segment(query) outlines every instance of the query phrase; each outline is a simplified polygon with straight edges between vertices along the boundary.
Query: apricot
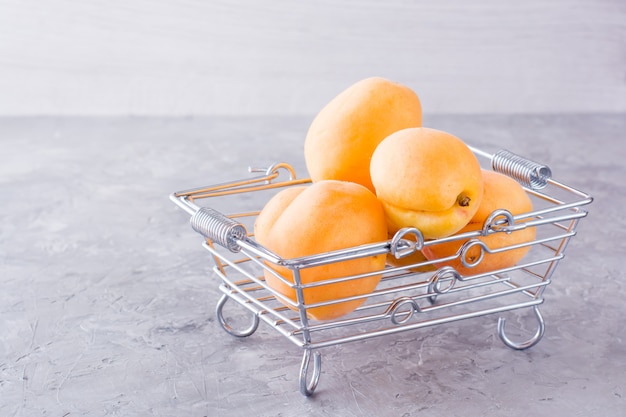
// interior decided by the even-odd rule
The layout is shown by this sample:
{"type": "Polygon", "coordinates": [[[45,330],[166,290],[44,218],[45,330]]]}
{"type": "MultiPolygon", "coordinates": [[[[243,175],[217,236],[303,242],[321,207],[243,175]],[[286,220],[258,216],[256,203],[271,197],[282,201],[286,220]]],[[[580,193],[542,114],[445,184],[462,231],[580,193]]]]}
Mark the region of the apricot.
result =
{"type": "Polygon", "coordinates": [[[405,128],[422,126],[422,110],[420,101],[416,93],[407,86],[379,77],[372,77],[357,82],[332,99],[316,116],[309,127],[304,144],[304,153],[307,169],[313,182],[328,179],[356,182],[374,191],[370,176],[370,159],[377,145],[391,133],[405,128]]]}
{"type": "MultiPolygon", "coordinates": [[[[302,186],[285,189],[268,201],[255,221],[255,238],[260,244],[286,260],[383,241],[387,240],[387,229],[384,213],[380,203],[374,194],[365,187],[355,183],[335,180],[323,180],[308,186],[302,186]]],[[[322,283],[326,280],[382,271],[380,274],[334,283],[319,285],[303,289],[304,304],[308,305],[371,293],[379,283],[385,264],[385,254],[381,254],[300,269],[301,284],[322,283]]],[[[365,298],[307,308],[307,317],[319,320],[328,320],[350,313],[364,302],[365,298]]],[[[291,301],[296,301],[296,289],[277,278],[271,271],[264,271],[265,280],[269,287],[291,301]]],[[[285,266],[266,261],[266,266],[292,284],[294,283],[294,271],[285,266]]],[[[277,297],[282,303],[293,309],[293,306],[277,297]]]]}
{"type": "MultiPolygon", "coordinates": [[[[520,184],[513,179],[503,174],[488,170],[483,170],[484,194],[478,210],[468,225],[461,229],[458,233],[481,230],[486,219],[496,210],[505,209],[515,216],[532,211],[533,207],[531,200],[520,184]]],[[[481,248],[477,246],[471,246],[465,255],[466,260],[470,265],[477,261],[472,267],[465,266],[459,256],[451,261],[437,263],[438,266],[448,265],[453,267],[460,273],[465,275],[483,273],[513,266],[517,264],[530,250],[530,246],[504,250],[496,253],[490,253],[485,250],[480,261],[481,248]]],[[[503,249],[508,247],[533,241],[537,232],[535,227],[527,227],[509,233],[502,231],[476,237],[481,241],[491,250],[503,249]]],[[[423,252],[427,258],[434,260],[455,255],[468,239],[461,239],[424,247],[423,252]]]]}
{"type": "Polygon", "coordinates": [[[372,156],[370,170],[375,191],[384,208],[390,233],[394,233],[404,227],[414,227],[420,230],[426,240],[444,237],[454,234],[469,222],[478,209],[483,193],[483,183],[480,164],[475,156],[463,141],[450,133],[430,128],[419,127],[405,129],[392,133],[379,144],[372,156]]]}

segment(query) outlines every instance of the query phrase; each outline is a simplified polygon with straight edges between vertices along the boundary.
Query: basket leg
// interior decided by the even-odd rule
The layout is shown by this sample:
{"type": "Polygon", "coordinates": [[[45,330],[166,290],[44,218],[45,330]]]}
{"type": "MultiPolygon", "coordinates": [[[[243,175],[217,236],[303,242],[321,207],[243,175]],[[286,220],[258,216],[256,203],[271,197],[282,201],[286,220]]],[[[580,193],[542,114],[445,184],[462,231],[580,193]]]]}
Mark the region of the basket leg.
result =
{"type": "Polygon", "coordinates": [[[219,324],[225,331],[233,336],[238,337],[245,337],[249,336],[255,332],[258,327],[259,323],[259,318],[256,314],[252,315],[252,322],[250,326],[246,329],[239,331],[235,330],[232,326],[230,326],[224,317],[223,312],[223,308],[226,303],[230,298],[225,293],[217,303],[216,308],[216,315],[218,319],[219,324]]]}
{"type": "Polygon", "coordinates": [[[321,355],[318,351],[312,354],[310,349],[305,349],[300,370],[299,382],[301,393],[306,396],[311,396],[314,392],[317,386],[321,372],[321,355]],[[313,355],[313,370],[310,378],[310,382],[307,382],[308,376],[309,365],[311,361],[311,355],[313,355]]]}
{"type": "Polygon", "coordinates": [[[545,331],[545,323],[543,318],[539,310],[538,306],[534,306],[533,309],[535,315],[538,322],[538,327],[536,332],[531,338],[526,341],[522,342],[515,342],[510,339],[506,334],[505,329],[505,323],[506,319],[499,316],[497,328],[498,335],[504,344],[509,347],[513,349],[519,350],[523,350],[529,348],[533,346],[539,342],[543,336],[545,331]]]}

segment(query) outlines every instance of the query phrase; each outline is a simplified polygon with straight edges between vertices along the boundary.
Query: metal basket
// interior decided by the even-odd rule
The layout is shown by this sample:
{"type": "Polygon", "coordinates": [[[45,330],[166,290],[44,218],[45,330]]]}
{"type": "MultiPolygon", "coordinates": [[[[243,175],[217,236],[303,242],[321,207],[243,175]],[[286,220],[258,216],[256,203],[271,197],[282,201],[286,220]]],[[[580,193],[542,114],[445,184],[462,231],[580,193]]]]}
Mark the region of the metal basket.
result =
{"type": "Polygon", "coordinates": [[[283,259],[256,242],[252,233],[254,221],[262,207],[253,207],[248,211],[232,213],[227,200],[233,198],[253,202],[268,201],[257,193],[273,193],[286,187],[311,183],[309,179],[298,179],[292,167],[285,163],[275,164],[256,176],[226,183],[177,192],[170,195],[170,199],[189,214],[192,228],[206,238],[202,246],[212,255],[214,263],[213,271],[220,279],[219,289],[224,293],[217,304],[216,314],[221,327],[232,336],[244,337],[254,334],[261,320],[304,351],[299,376],[299,389],[306,397],[313,393],[319,381],[321,370],[321,348],[476,317],[525,308],[531,309],[537,321],[537,331],[529,340],[515,342],[506,334],[505,319],[500,316],[497,323],[497,333],[504,344],[514,349],[526,349],[538,343],[544,334],[545,325],[538,306],[544,302],[543,293],[564,253],[569,241],[576,233],[577,223],[588,213],[581,207],[593,202],[589,195],[552,179],[550,168],[503,150],[492,155],[472,147],[472,151],[494,170],[506,174],[521,183],[533,201],[534,211],[514,216],[506,210],[496,210],[480,229],[446,238],[446,242],[460,238],[467,241],[455,255],[467,266],[481,261],[482,254],[531,246],[528,253],[516,266],[472,275],[463,275],[449,266],[434,268],[440,260],[425,261],[398,267],[387,265],[383,270],[365,274],[338,277],[304,285],[300,279],[300,270],[317,266],[377,255],[404,257],[429,245],[440,243],[445,239],[425,241],[418,229],[402,229],[387,241],[294,259],[283,259]],[[377,274],[382,276],[377,288],[370,293],[313,304],[306,304],[304,295],[307,288],[366,278],[377,274]],[[535,227],[537,232],[534,241],[499,249],[491,249],[476,237],[493,233],[508,233],[526,227],[535,227]],[[321,321],[310,319],[307,309],[363,298],[363,303],[353,312],[336,319],[321,321]],[[240,330],[232,326],[224,313],[224,306],[230,299],[250,312],[249,326],[240,330]],[[267,270],[295,290],[296,300],[289,299],[270,287],[264,277],[267,270]],[[274,272],[267,265],[286,267],[292,274],[291,280],[286,280],[274,272]],[[465,259],[469,248],[479,248],[481,254],[476,261],[465,259]],[[219,201],[225,208],[220,210],[214,208],[219,201]],[[210,207],[199,203],[209,201],[215,203],[210,207]]]}

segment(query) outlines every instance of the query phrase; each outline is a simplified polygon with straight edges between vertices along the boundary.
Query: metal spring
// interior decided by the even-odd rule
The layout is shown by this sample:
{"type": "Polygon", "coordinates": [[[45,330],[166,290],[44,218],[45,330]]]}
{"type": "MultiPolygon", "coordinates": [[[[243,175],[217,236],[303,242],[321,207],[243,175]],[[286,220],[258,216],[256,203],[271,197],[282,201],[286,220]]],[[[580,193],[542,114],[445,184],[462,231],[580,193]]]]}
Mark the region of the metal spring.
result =
{"type": "Polygon", "coordinates": [[[515,154],[506,150],[500,150],[492,157],[492,167],[494,170],[507,175],[515,179],[522,184],[532,189],[537,190],[545,188],[552,174],[549,167],[529,160],[515,154]]]}
{"type": "Polygon", "coordinates": [[[210,208],[202,207],[190,219],[191,226],[195,231],[235,253],[241,250],[240,246],[236,242],[236,240],[244,240],[247,236],[247,231],[244,225],[243,225],[215,210],[210,208]]]}

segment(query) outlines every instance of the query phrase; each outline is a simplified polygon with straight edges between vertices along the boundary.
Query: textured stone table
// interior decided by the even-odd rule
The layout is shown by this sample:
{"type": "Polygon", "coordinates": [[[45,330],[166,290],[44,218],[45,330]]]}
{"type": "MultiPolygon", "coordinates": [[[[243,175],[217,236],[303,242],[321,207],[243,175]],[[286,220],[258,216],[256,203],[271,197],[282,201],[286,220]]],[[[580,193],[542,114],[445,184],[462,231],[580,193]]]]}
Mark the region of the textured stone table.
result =
{"type": "MultiPolygon", "coordinates": [[[[595,199],[545,293],[546,301],[542,308],[547,327],[543,341],[527,351],[514,351],[504,346],[496,335],[496,317],[490,316],[325,349],[320,384],[314,396],[307,399],[297,390],[301,351],[263,324],[250,338],[231,338],[216,323],[214,310],[219,292],[200,238],[188,225],[188,215],[168,201],[170,192],[247,176],[247,166],[265,166],[278,161],[290,161],[304,177],[302,143],[310,117],[152,118],[0,118],[0,416],[392,416],[620,416],[626,409],[626,290],[624,282],[626,179],[624,140],[625,115],[514,116],[425,116],[425,125],[449,131],[490,152],[502,147],[550,165],[557,179],[592,194],[595,199]]],[[[511,317],[508,325],[525,330],[523,313],[511,317]]]]}

